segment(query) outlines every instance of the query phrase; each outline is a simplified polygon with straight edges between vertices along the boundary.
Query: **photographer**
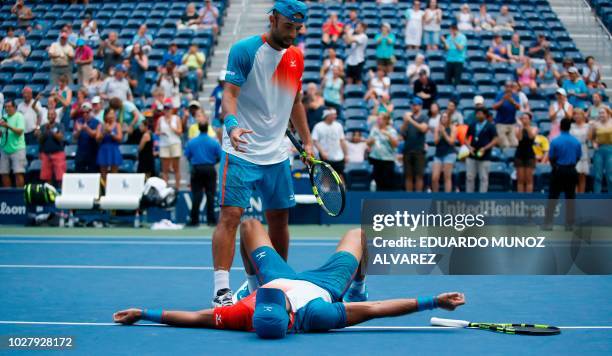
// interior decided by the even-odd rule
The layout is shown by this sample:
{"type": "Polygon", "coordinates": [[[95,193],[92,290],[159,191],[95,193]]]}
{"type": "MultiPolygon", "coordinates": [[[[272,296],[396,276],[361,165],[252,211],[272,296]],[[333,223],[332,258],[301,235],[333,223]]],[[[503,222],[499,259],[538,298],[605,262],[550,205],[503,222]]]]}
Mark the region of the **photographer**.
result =
{"type": "Polygon", "coordinates": [[[10,173],[12,172],[15,177],[15,187],[24,187],[24,174],[27,163],[26,154],[26,147],[24,134],[25,132],[25,120],[22,114],[16,110],[16,105],[12,99],[7,99],[4,105],[5,113],[0,120],[0,174],[2,177],[2,185],[6,188],[12,186],[10,173]]]}

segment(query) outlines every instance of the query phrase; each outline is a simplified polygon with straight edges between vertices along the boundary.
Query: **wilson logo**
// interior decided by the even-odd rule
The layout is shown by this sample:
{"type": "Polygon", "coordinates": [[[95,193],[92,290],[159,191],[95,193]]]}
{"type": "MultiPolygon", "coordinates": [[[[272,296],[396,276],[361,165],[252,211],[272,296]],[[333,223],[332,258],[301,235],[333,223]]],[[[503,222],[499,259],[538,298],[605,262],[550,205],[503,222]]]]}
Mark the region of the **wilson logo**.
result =
{"type": "Polygon", "coordinates": [[[9,205],[5,202],[0,203],[0,215],[25,215],[26,213],[26,207],[24,206],[20,206],[12,205],[14,206],[9,205]]]}

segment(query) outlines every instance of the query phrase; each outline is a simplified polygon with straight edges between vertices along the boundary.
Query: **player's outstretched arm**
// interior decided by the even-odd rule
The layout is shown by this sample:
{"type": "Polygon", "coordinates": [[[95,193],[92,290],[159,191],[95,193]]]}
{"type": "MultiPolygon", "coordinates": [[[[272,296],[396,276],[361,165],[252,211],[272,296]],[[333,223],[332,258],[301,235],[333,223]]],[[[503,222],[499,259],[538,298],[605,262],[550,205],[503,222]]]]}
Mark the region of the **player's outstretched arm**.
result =
{"type": "MultiPolygon", "coordinates": [[[[180,327],[205,328],[215,328],[213,309],[204,309],[206,310],[194,311],[159,311],[158,320],[152,320],[168,325],[180,327]]],[[[150,320],[150,318],[143,317],[143,310],[134,308],[120,311],[113,314],[113,318],[114,322],[126,325],[131,325],[141,320],[150,320]]]]}
{"type": "MultiPolygon", "coordinates": [[[[364,302],[344,303],[346,314],[346,326],[356,325],[372,319],[379,318],[400,316],[416,312],[419,308],[417,299],[398,299],[392,300],[364,302]]],[[[464,304],[465,304],[465,299],[462,293],[455,292],[439,294],[436,298],[437,307],[451,311],[464,304]]]]}

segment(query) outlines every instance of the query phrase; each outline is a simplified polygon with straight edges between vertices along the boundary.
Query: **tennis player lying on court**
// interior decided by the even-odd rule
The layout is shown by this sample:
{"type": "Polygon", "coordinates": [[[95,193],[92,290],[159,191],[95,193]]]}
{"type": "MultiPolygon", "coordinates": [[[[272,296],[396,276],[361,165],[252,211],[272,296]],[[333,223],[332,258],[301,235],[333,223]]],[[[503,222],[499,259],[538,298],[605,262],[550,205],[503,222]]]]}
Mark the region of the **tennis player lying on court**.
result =
{"type": "Polygon", "coordinates": [[[365,302],[342,303],[342,297],[354,280],[362,281],[365,277],[363,271],[366,264],[365,241],[360,229],[351,230],[346,233],[338,244],[335,252],[324,265],[314,270],[297,273],[275,251],[263,226],[257,220],[246,220],[241,225],[241,243],[248,254],[243,259],[248,274],[256,274],[261,284],[260,288],[234,305],[196,311],[179,311],[130,309],[117,312],[113,315],[115,323],[132,324],[140,320],[146,320],[175,326],[254,331],[262,338],[283,338],[287,332],[320,332],[355,325],[376,318],[399,316],[428,309],[439,308],[452,310],[465,303],[463,294],[457,292],[445,293],[432,297],[365,302]]]}

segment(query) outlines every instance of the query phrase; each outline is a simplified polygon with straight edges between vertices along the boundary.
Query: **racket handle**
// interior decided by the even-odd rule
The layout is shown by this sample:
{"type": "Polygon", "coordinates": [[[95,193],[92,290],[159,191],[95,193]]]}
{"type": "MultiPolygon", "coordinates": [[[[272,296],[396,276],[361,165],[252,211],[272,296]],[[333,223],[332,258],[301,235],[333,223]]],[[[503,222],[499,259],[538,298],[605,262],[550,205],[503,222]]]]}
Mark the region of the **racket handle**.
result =
{"type": "Polygon", "coordinates": [[[434,317],[433,316],[430,320],[430,324],[434,326],[456,327],[468,327],[470,323],[469,322],[464,320],[446,319],[434,317]]]}

